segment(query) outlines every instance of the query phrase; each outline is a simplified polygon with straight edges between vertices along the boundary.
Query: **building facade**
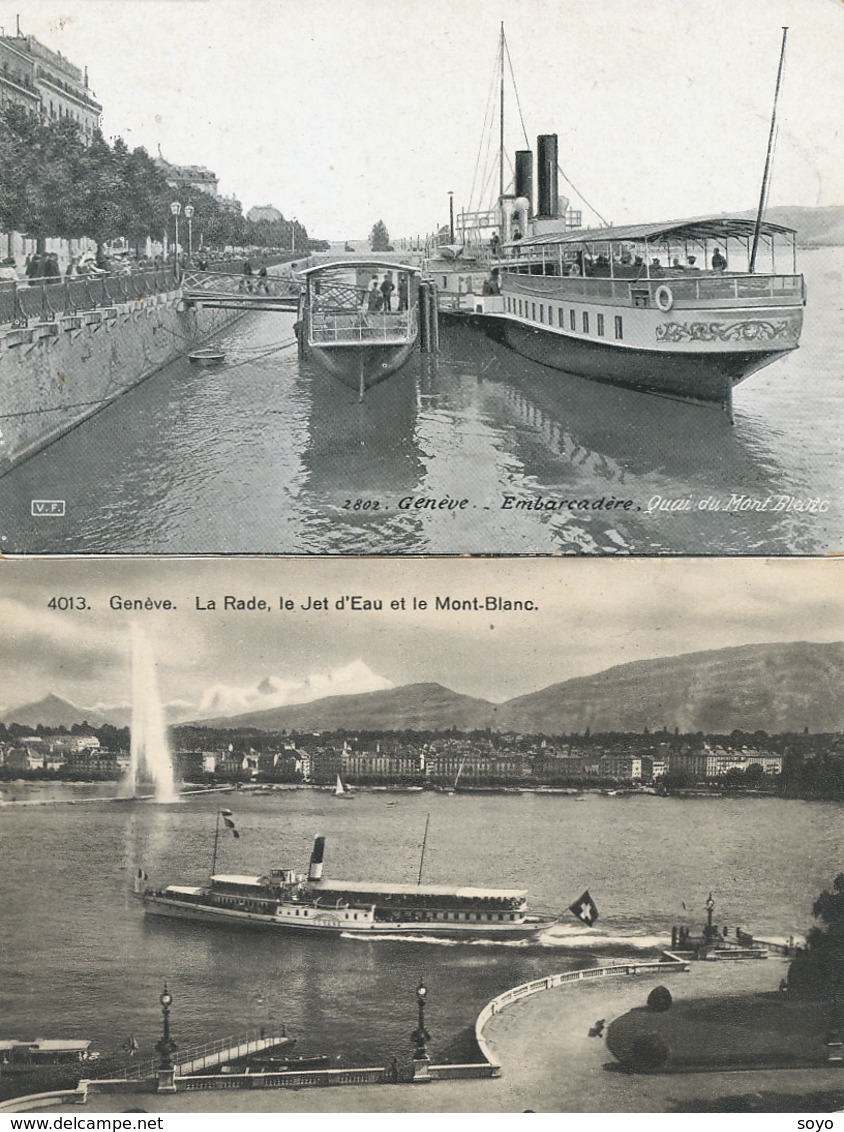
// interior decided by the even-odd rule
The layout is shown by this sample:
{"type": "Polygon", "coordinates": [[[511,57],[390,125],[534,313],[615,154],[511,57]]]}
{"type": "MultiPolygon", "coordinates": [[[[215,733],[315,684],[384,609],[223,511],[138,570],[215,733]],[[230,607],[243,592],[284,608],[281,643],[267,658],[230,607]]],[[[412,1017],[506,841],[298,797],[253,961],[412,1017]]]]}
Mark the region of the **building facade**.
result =
{"type": "Polygon", "coordinates": [[[88,87],[87,71],[83,71],[60,53],[54,51],[41,44],[33,35],[0,36],[0,94],[4,106],[11,104],[23,106],[29,113],[38,113],[45,122],[69,117],[77,123],[84,139],[90,143],[95,130],[99,128],[102,111],[102,107],[88,87]]]}

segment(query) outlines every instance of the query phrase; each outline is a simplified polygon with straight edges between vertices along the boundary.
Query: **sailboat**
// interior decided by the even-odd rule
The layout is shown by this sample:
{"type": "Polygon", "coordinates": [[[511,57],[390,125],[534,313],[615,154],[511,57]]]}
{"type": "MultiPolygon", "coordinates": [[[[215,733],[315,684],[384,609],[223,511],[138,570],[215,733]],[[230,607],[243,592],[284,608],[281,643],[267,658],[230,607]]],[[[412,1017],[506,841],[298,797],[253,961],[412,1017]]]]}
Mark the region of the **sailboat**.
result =
{"type": "Polygon", "coordinates": [[[336,777],[334,792],[334,797],[336,798],[347,799],[352,797],[351,793],[343,782],[339,772],[336,777]]]}

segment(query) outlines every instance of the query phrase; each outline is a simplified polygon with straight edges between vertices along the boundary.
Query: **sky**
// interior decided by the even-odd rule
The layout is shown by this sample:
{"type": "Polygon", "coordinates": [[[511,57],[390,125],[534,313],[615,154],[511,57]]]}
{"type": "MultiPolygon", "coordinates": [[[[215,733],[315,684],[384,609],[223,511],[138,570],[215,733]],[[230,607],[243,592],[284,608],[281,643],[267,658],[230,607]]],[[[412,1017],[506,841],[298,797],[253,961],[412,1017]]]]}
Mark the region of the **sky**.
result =
{"type": "MultiPolygon", "coordinates": [[[[844,205],[841,127],[844,110],[844,3],[840,0],[428,0],[32,0],[0,0],[0,25],[11,35],[19,12],[22,29],[89,70],[91,88],[104,106],[103,131],[179,163],[207,165],[219,175],[221,193],[238,196],[245,208],[270,203],[304,223],[313,237],[362,240],[381,217],[394,239],[428,232],[448,221],[448,193],[453,192],[456,211],[492,203],[479,189],[489,162],[479,156],[502,19],[528,136],[557,132],[564,172],[601,216],[616,224],[755,208],[758,201],[783,25],[790,27],[770,204],[844,205]]],[[[509,81],[505,95],[508,153],[525,146],[509,81]]]]}
{"type": "Polygon", "coordinates": [[[130,621],[136,617],[155,655],[162,698],[185,706],[185,717],[198,718],[214,704],[220,712],[312,699],[322,694],[434,681],[462,693],[499,701],[620,663],[748,643],[844,640],[844,609],[840,600],[844,560],[652,559],[241,559],[0,559],[0,709],[19,707],[52,692],[81,707],[128,705],[130,681],[130,621]],[[435,611],[436,596],[464,600],[487,595],[513,601],[532,601],[537,609],[520,611],[435,611]],[[153,609],[135,615],[109,608],[112,597],[172,601],[176,610],[153,609]],[[225,595],[266,600],[272,611],[224,611],[225,595]],[[337,610],[336,600],[355,596],[384,603],[383,610],[337,610]],[[88,610],[50,610],[52,597],[85,597],[88,610]],[[329,609],[302,609],[310,601],[328,599],[329,609]],[[412,598],[428,601],[428,609],[412,609],[412,598]],[[278,609],[279,599],[295,603],[292,610],[278,609]],[[403,599],[407,608],[392,610],[389,602],[403,599]]]}

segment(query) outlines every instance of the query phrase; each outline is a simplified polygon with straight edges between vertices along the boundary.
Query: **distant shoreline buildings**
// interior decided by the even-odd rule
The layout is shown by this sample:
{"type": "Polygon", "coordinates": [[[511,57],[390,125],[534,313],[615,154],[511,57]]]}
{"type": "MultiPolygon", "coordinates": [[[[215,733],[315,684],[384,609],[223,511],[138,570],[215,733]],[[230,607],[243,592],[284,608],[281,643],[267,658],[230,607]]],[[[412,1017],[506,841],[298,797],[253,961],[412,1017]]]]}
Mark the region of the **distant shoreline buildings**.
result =
{"type": "MultiPolygon", "coordinates": [[[[755,784],[776,784],[783,771],[784,756],[762,745],[728,744],[704,738],[698,744],[636,741],[627,736],[605,737],[600,741],[580,740],[555,741],[512,734],[487,737],[460,735],[433,735],[425,739],[333,740],[327,736],[248,736],[237,742],[189,750],[183,740],[173,757],[177,775],[188,781],[215,781],[249,783],[278,782],[331,786],[339,774],[345,782],[365,786],[423,786],[446,788],[542,787],[614,784],[631,786],[658,785],[669,776],[695,783],[754,780],[755,784]]],[[[112,741],[101,742],[94,731],[79,727],[71,735],[29,733],[0,744],[0,767],[7,771],[47,771],[108,777],[123,774],[129,762],[128,750],[116,748],[117,729],[111,728],[112,741]]]]}

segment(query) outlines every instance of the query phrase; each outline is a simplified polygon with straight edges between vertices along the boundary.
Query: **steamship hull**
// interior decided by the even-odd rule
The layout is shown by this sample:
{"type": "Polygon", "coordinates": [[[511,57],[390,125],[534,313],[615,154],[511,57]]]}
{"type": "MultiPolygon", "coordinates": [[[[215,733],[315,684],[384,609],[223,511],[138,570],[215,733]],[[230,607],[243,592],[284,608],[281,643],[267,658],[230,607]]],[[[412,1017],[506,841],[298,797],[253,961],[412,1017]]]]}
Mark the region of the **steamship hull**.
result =
{"type": "Polygon", "coordinates": [[[254,930],[266,930],[307,934],[344,934],[375,937],[382,935],[425,936],[453,939],[480,939],[517,940],[533,937],[554,924],[553,919],[529,918],[520,924],[491,924],[487,925],[448,923],[430,920],[408,921],[378,920],[350,922],[329,910],[307,921],[292,922],[277,915],[246,912],[183,903],[154,894],[144,897],[145,912],[153,916],[209,925],[225,925],[254,930]]]}
{"type": "Polygon", "coordinates": [[[320,366],[335,378],[352,389],[365,391],[392,375],[405,363],[412,353],[415,343],[415,339],[397,344],[379,344],[375,345],[361,344],[322,346],[310,342],[309,353],[320,366]]]}
{"type": "Polygon", "coordinates": [[[562,334],[558,335],[502,318],[499,325],[489,330],[517,353],[531,360],[573,375],[642,392],[724,407],[729,407],[733,388],[750,375],[767,365],[787,355],[791,350],[769,350],[699,353],[673,351],[660,352],[632,347],[623,350],[608,344],[578,340],[562,334]]]}

